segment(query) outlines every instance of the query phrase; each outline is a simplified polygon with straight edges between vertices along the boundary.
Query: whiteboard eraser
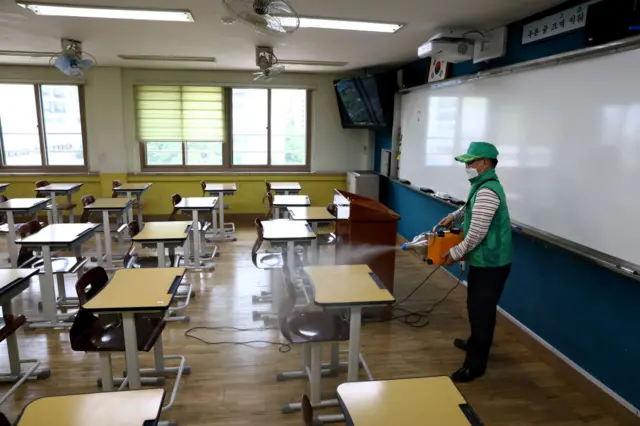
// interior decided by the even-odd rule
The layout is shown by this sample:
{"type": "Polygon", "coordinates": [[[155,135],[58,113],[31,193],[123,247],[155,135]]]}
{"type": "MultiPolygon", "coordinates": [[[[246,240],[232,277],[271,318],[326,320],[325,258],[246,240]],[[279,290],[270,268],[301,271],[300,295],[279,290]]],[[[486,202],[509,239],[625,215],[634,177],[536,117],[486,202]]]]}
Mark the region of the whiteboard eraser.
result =
{"type": "Polygon", "coordinates": [[[407,180],[401,179],[400,178],[399,182],[406,185],[411,185],[411,182],[407,180]]]}

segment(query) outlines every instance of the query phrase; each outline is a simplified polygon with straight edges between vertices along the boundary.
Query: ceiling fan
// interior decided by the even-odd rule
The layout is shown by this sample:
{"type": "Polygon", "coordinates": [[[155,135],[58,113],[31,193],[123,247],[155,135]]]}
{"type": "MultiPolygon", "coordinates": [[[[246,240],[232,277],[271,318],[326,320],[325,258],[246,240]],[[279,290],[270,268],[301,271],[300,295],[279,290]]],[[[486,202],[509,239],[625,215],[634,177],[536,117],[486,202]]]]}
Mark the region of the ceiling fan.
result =
{"type": "Polygon", "coordinates": [[[259,72],[254,73],[254,81],[268,81],[285,71],[285,66],[279,63],[277,56],[273,53],[273,49],[270,47],[256,47],[256,63],[260,70],[259,72]]]}
{"type": "Polygon", "coordinates": [[[82,51],[82,43],[79,41],[65,38],[61,40],[62,51],[59,53],[51,57],[49,63],[53,65],[66,75],[77,77],[83,76],[84,70],[92,67],[96,62],[95,56],[82,51]]]}
{"type": "Polygon", "coordinates": [[[279,36],[291,34],[299,28],[300,22],[298,14],[287,0],[222,0],[223,5],[235,16],[258,31],[268,35],[279,35],[279,36]]]}

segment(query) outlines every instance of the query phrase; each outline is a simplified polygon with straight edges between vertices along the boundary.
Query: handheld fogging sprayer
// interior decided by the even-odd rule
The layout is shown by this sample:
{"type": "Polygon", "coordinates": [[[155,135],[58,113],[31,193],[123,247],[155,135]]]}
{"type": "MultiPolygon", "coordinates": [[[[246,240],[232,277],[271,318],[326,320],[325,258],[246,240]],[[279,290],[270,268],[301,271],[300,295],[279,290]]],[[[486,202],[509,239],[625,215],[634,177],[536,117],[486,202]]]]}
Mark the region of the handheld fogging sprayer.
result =
{"type": "Polygon", "coordinates": [[[442,225],[436,225],[432,230],[424,232],[414,237],[412,241],[402,245],[402,250],[405,251],[411,249],[424,256],[428,264],[433,265],[443,265],[442,256],[446,253],[453,247],[459,244],[463,241],[463,234],[462,229],[458,228],[445,229],[442,225]]]}

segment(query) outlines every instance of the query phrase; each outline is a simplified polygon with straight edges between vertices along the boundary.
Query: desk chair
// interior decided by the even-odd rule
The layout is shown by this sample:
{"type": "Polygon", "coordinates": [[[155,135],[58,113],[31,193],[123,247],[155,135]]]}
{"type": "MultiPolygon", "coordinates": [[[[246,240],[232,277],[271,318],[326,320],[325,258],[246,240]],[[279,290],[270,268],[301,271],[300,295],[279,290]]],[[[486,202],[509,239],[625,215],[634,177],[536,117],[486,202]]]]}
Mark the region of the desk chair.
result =
{"type": "MultiPolygon", "coordinates": [[[[200,220],[198,224],[199,225],[198,234],[200,237],[200,246],[206,250],[207,244],[205,237],[206,232],[212,227],[212,223],[208,221],[204,220],[200,220]]],[[[172,206],[173,204],[173,209],[168,219],[170,221],[175,221],[178,213],[181,210],[175,207],[183,200],[180,194],[176,193],[171,196],[172,206]]],[[[192,254],[195,253],[194,246],[195,242],[191,241],[190,253],[192,254]]]]}
{"type": "MultiPolygon", "coordinates": [[[[277,270],[281,270],[284,266],[286,257],[282,253],[282,247],[272,250],[260,251],[262,245],[264,241],[263,234],[264,231],[261,219],[255,219],[254,223],[256,230],[257,237],[252,248],[251,254],[252,258],[252,262],[256,268],[264,270],[269,270],[270,275],[269,282],[269,291],[264,291],[258,296],[252,296],[252,303],[256,304],[267,303],[271,303],[277,301],[277,297],[272,296],[275,288],[278,277],[277,270]]],[[[271,313],[253,311],[253,317],[254,321],[277,318],[276,309],[271,313]]]]}
{"type": "Polygon", "coordinates": [[[262,201],[264,206],[269,208],[265,216],[266,219],[278,219],[274,217],[274,208],[273,204],[274,200],[273,194],[269,191],[267,191],[262,201]]]}
{"type": "MultiPolygon", "coordinates": [[[[202,180],[201,179],[200,184],[202,191],[202,196],[204,197],[208,195],[206,192],[206,182],[202,180]]],[[[226,204],[224,206],[224,210],[229,210],[230,208],[230,206],[226,204]]]]}
{"type": "MultiPolygon", "coordinates": [[[[94,297],[107,285],[109,278],[105,270],[101,267],[95,267],[86,272],[76,283],[76,292],[81,306],[71,328],[69,336],[72,350],[83,352],[98,352],[100,356],[102,379],[98,381],[98,385],[102,385],[103,391],[109,391],[113,380],[111,357],[111,352],[125,352],[125,346],[123,326],[119,314],[113,314],[96,316],[84,310],[82,306],[94,297]]],[[[161,335],[166,325],[161,315],[135,315],[138,351],[148,352],[160,342],[158,346],[162,352],[161,335]]],[[[164,379],[142,378],[144,384],[162,384],[164,379]]],[[[126,379],[119,379],[122,383],[119,390],[123,390],[126,385],[126,379]]]]}
{"type": "MultiPolygon", "coordinates": [[[[86,257],[60,257],[56,256],[51,258],[52,264],[52,271],[56,278],[58,293],[57,306],[61,308],[74,308],[78,307],[78,299],[71,297],[67,297],[64,279],[65,274],[77,274],[79,279],[82,273],[82,270],[88,260],[86,257]]],[[[19,268],[31,268],[39,270],[38,275],[44,275],[44,261],[40,254],[32,251],[22,246],[19,251],[18,260],[19,268]]],[[[18,237],[25,238],[38,232],[42,229],[42,224],[37,221],[31,221],[21,226],[18,230],[18,237]]],[[[64,315],[68,319],[71,315],[64,315]]],[[[38,306],[42,308],[40,301],[38,306]]]]}
{"type": "MultiPolygon", "coordinates": [[[[73,215],[73,211],[77,205],[74,203],[57,203],[57,207],[59,218],[58,222],[60,223],[64,222],[64,211],[68,212],[69,218],[69,223],[74,223],[73,215]]],[[[45,209],[47,213],[48,223],[51,224],[53,223],[52,218],[52,205],[49,203],[45,209]]],[[[45,180],[35,182],[35,188],[40,188],[51,184],[50,182],[45,180]]],[[[47,196],[44,194],[37,193],[35,198],[44,198],[47,196]]]]}
{"type": "MultiPolygon", "coordinates": [[[[330,343],[334,344],[349,340],[350,330],[349,322],[342,317],[340,312],[332,313],[321,310],[296,309],[297,291],[286,267],[284,271],[284,297],[279,306],[278,317],[279,325],[282,336],[286,339],[289,344],[304,344],[303,374],[308,377],[310,384],[310,401],[316,407],[324,407],[336,405],[334,400],[321,401],[321,376],[323,372],[321,361],[321,348],[322,344],[330,343]]],[[[290,403],[282,407],[282,413],[290,413],[301,410],[301,403],[290,403]]],[[[278,376],[278,380],[287,379],[286,372],[278,376]]]]}
{"type": "Polygon", "coordinates": [[[310,401],[308,395],[304,394],[301,399],[302,417],[303,415],[304,426],[315,426],[319,423],[314,422],[314,417],[313,408],[310,401]]]}
{"type": "MultiPolygon", "coordinates": [[[[123,233],[127,230],[127,225],[118,223],[113,226],[112,228],[110,223],[110,230],[112,234],[112,239],[115,239],[118,243],[118,253],[123,253],[123,247],[124,237],[123,233]]],[[[92,215],[95,217],[95,212],[89,211],[84,208],[85,207],[95,202],[96,200],[92,194],[88,194],[81,198],[81,202],[83,207],[83,211],[80,220],[81,223],[88,223],[92,219],[92,215]]],[[[99,217],[95,218],[95,224],[96,223],[101,223],[103,218],[99,217]]],[[[98,261],[96,257],[92,256],[91,258],[92,262],[98,261]]],[[[115,215],[117,218],[118,216],[114,214],[110,214],[111,218],[115,215]]]]}
{"type": "MultiPolygon", "coordinates": [[[[175,321],[190,322],[190,317],[186,316],[176,316],[176,312],[183,310],[189,305],[191,297],[196,297],[191,283],[186,282],[182,282],[179,287],[176,293],[176,299],[184,299],[184,302],[168,310],[166,318],[167,321],[175,321]]],[[[133,241],[124,258],[124,268],[154,268],[158,267],[158,258],[153,256],[139,256],[136,252],[136,246],[133,241]]],[[[129,223],[128,227],[131,239],[141,231],[138,222],[135,220],[129,223]]],[[[169,256],[170,263],[166,267],[179,267],[182,257],[178,255],[170,255],[169,256]]]]}
{"type": "Polygon", "coordinates": [[[7,418],[3,413],[0,413],[0,426],[12,426],[11,424],[7,418]]]}

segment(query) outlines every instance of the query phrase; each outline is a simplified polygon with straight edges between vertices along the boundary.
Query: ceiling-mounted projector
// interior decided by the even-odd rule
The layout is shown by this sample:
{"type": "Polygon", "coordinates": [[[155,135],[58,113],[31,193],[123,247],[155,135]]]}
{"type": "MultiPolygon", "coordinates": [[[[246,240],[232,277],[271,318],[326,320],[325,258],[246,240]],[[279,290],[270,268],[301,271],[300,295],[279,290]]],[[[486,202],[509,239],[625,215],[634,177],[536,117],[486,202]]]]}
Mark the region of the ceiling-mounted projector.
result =
{"type": "Polygon", "coordinates": [[[473,59],[474,47],[474,40],[464,36],[471,32],[467,30],[446,30],[432,37],[418,48],[418,54],[419,58],[432,57],[439,54],[443,55],[443,59],[451,63],[456,63],[468,61],[473,59]]]}

